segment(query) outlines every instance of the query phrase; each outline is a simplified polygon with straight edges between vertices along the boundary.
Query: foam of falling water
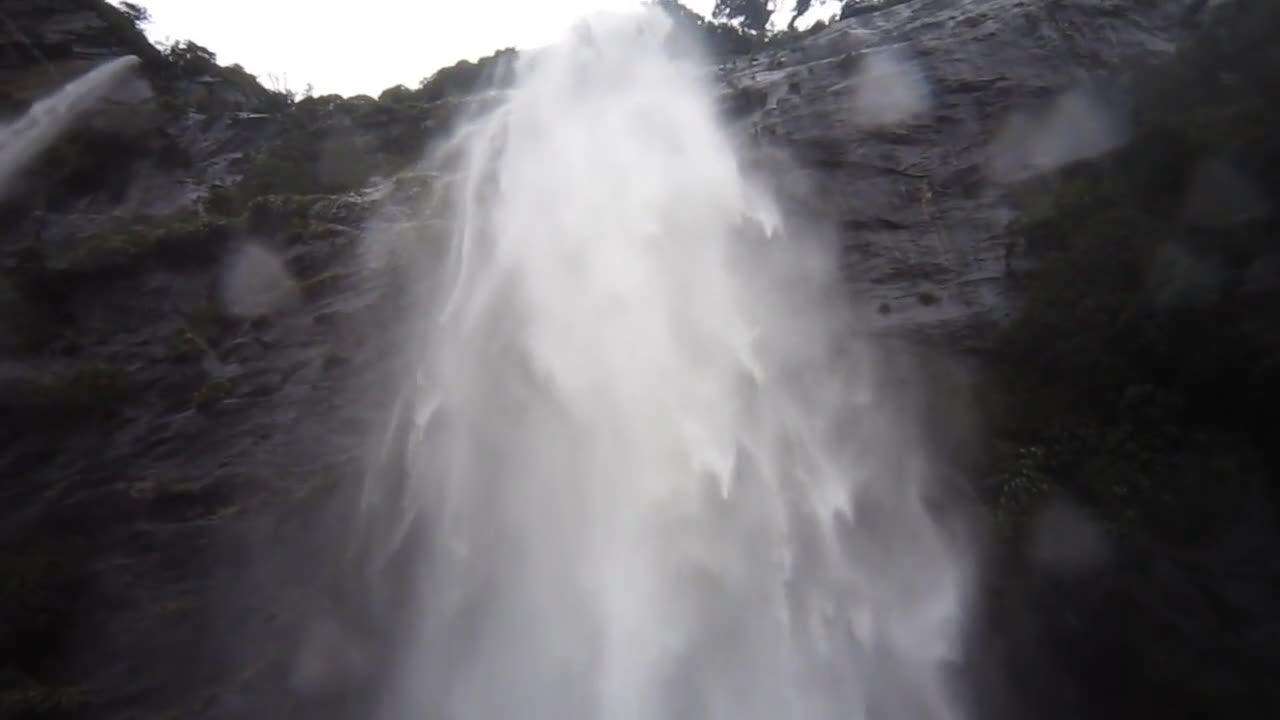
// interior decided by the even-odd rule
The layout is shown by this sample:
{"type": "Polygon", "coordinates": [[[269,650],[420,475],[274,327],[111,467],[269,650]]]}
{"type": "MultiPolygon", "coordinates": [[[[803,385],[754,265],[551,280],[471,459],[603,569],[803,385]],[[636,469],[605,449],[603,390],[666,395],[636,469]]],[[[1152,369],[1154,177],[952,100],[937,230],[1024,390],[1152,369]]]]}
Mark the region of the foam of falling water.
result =
{"type": "Polygon", "coordinates": [[[855,350],[838,354],[840,313],[819,292],[833,280],[817,271],[834,265],[784,235],[778,212],[741,168],[716,113],[703,71],[667,51],[667,19],[658,13],[594,20],[561,44],[520,60],[517,83],[505,102],[464,130],[440,160],[458,170],[437,209],[450,217],[452,257],[440,291],[424,292],[416,375],[396,412],[406,442],[383,446],[406,477],[404,486],[384,472],[370,475],[368,512],[390,504],[407,511],[370,522],[388,544],[413,544],[422,574],[419,606],[407,626],[381,718],[656,720],[882,718],[958,718],[943,673],[957,651],[966,580],[964,553],[933,523],[921,500],[928,469],[904,427],[876,409],[870,357],[855,350]]]}
{"type": "Polygon", "coordinates": [[[99,102],[130,77],[140,61],[136,56],[124,56],[107,62],[82,75],[50,95],[35,102],[23,116],[0,128],[0,197],[6,195],[13,182],[32,160],[45,150],[99,102]]]}

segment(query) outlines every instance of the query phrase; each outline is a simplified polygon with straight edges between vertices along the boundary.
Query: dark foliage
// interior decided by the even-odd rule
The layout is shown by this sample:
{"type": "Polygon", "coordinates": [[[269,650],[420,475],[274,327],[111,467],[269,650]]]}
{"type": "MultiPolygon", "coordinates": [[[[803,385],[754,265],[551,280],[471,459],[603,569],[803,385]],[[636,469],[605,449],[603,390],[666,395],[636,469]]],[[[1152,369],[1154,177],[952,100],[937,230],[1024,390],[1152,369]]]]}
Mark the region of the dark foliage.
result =
{"type": "Polygon", "coordinates": [[[763,39],[752,34],[733,24],[709,20],[687,8],[678,0],[653,0],[653,4],[663,10],[673,21],[679,31],[703,44],[710,57],[721,59],[748,54],[762,47],[763,39]]]}
{"type": "Polygon", "coordinates": [[[473,94],[490,88],[503,86],[510,80],[512,67],[516,54],[515,48],[505,48],[477,61],[462,60],[449,67],[440,70],[422,81],[420,85],[418,99],[431,102],[473,94]]]}
{"type": "MultiPolygon", "coordinates": [[[[1273,130],[1280,104],[1267,89],[1280,82],[1280,54],[1267,39],[1280,30],[1280,13],[1264,2],[1239,2],[1226,7],[1203,36],[1173,63],[1146,72],[1137,98],[1137,134],[1129,145],[1103,160],[1069,168],[1051,180],[1052,199],[1046,209],[1032,212],[1018,230],[1040,269],[1027,279],[1026,310],[1008,333],[1010,360],[1052,379],[1066,379],[1099,397],[1120,398],[1144,388],[1169,395],[1192,417],[1232,427],[1260,440],[1280,421],[1276,405],[1258,401],[1280,390],[1280,285],[1274,264],[1280,258],[1274,209],[1280,200],[1280,146],[1273,130]]],[[[1028,189],[1031,198],[1046,188],[1028,189]]]]}
{"type": "Polygon", "coordinates": [[[793,9],[792,14],[787,27],[788,30],[794,30],[799,18],[809,11],[812,6],[812,0],[797,0],[793,9]]]}
{"type": "Polygon", "coordinates": [[[769,22],[776,8],[776,4],[767,0],[717,0],[712,12],[712,18],[740,24],[747,31],[759,34],[765,33],[768,27],[769,22]]]}
{"type": "Polygon", "coordinates": [[[1280,32],[1280,8],[1264,0],[1241,0],[1205,14],[1206,27],[1172,61],[1140,72],[1135,93],[1135,133],[1128,145],[1102,159],[1081,163],[1020,189],[1028,214],[1015,230],[1036,268],[1020,275],[1023,309],[1006,331],[993,365],[1009,395],[1002,410],[992,413],[997,476],[989,497],[1004,530],[1029,533],[1042,507],[1065,496],[1099,519],[1111,543],[1111,569],[1066,586],[1043,579],[1015,586],[1040,615],[1040,640],[1060,661],[1084,717],[1272,717],[1280,704],[1270,679],[1278,669],[1274,655],[1251,639],[1275,632],[1277,479],[1280,469],[1280,229],[1275,212],[1280,196],[1280,142],[1274,133],[1280,105],[1272,89],[1280,80],[1280,56],[1272,39],[1280,32]]]}
{"type": "Polygon", "coordinates": [[[119,9],[136,25],[144,25],[151,22],[151,16],[148,10],[144,7],[132,2],[119,2],[119,9]]]}

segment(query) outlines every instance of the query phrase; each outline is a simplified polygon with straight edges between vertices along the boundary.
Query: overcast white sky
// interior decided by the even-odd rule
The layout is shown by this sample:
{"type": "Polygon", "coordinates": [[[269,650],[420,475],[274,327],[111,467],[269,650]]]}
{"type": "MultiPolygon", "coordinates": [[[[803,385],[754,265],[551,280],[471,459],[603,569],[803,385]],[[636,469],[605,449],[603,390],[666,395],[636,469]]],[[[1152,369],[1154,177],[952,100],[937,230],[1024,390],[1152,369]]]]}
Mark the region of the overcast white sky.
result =
{"type": "MultiPolygon", "coordinates": [[[[594,11],[638,8],[640,0],[338,0],[136,0],[150,11],[153,21],[146,29],[154,41],[190,39],[214,51],[222,64],[239,63],[270,87],[272,74],[294,91],[302,91],[309,82],[317,93],[376,94],[397,83],[413,86],[437,69],[463,59],[477,59],[503,47],[535,47],[553,42],[578,18],[594,11]]],[[[685,5],[705,16],[709,14],[714,0],[684,0],[685,5]]]]}

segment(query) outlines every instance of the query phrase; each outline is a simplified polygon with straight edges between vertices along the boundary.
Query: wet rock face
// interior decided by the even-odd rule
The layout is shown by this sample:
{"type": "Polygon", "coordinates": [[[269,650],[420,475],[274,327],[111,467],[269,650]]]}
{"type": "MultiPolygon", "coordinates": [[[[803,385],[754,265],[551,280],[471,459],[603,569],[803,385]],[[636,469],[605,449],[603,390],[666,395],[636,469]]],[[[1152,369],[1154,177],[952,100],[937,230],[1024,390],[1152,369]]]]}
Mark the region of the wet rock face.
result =
{"type": "Polygon", "coordinates": [[[763,141],[780,145],[802,165],[777,183],[800,214],[823,213],[838,224],[847,274],[863,300],[870,328],[914,333],[942,331],[954,341],[980,340],[981,329],[1006,317],[1009,241],[1004,229],[1014,214],[1004,194],[1007,183],[1107,152],[1125,139],[1126,98],[1116,79],[1135,63],[1155,60],[1174,49],[1187,3],[1001,0],[968,3],[957,0],[909,0],[880,9],[865,8],[799,44],[738,60],[724,69],[731,112],[763,141]]]}
{"type": "MultiPolygon", "coordinates": [[[[376,335],[381,280],[363,272],[355,236],[374,205],[365,195],[265,198],[252,219],[243,206],[219,209],[209,198],[216,188],[235,184],[277,135],[280,107],[263,107],[264,89],[221,75],[190,77],[174,68],[130,25],[114,23],[115,10],[100,2],[4,2],[1,32],[24,50],[0,55],[0,88],[14,113],[112,56],[161,58],[33,163],[18,196],[4,198],[0,247],[0,475],[13,479],[0,492],[0,657],[0,715],[42,713],[107,717],[167,708],[188,716],[218,715],[240,668],[270,666],[270,657],[243,658],[219,641],[253,626],[271,635],[272,652],[285,653],[295,630],[273,617],[279,609],[255,590],[222,597],[224,588],[272,587],[246,578],[247,558],[233,546],[242,537],[252,548],[288,544],[273,537],[289,515],[357,474],[364,403],[343,403],[348,367],[373,368],[385,348],[376,335]]],[[[301,595],[324,574],[319,568],[291,583],[301,595]]],[[[352,389],[361,398],[377,389],[352,389]]]]}
{"type": "Polygon", "coordinates": [[[103,0],[2,0],[0,7],[6,21],[0,29],[0,70],[28,67],[67,60],[99,60],[133,53],[148,62],[160,61],[160,53],[118,9],[103,0]]]}
{"type": "MultiPolygon", "coordinates": [[[[310,98],[283,112],[237,84],[201,77],[150,85],[158,100],[181,106],[143,124],[135,114],[162,104],[129,94],[65,156],[48,157],[49,187],[78,186],[59,203],[14,208],[0,235],[0,476],[21,480],[0,486],[0,587],[22,590],[0,595],[0,653],[16,670],[0,673],[0,700],[67,705],[87,718],[126,716],[139,708],[188,717],[271,717],[299,710],[312,717],[360,717],[377,649],[396,632],[343,568],[322,563],[347,518],[316,520],[329,499],[358,485],[363,447],[395,355],[384,329],[394,314],[394,275],[372,263],[364,235],[384,199],[417,207],[438,178],[404,173],[375,191],[362,189],[372,175],[398,170],[380,159],[410,156],[446,127],[437,106],[408,90],[373,99],[310,98]],[[201,663],[176,662],[203,649],[201,663]]],[[[1015,214],[1006,185],[1113,148],[1129,132],[1121,75],[1131,62],[1163,57],[1180,37],[1184,3],[1092,0],[911,0],[848,18],[794,45],[725,65],[725,110],[749,136],[795,218],[829,220],[868,328],[911,336],[941,334],[947,341],[924,352],[932,362],[964,343],[983,345],[1010,308],[1009,287],[1019,268],[1006,227],[1015,214]],[[776,149],[790,158],[774,165],[765,154],[776,149]]],[[[1203,693],[1176,685],[1234,647],[1171,642],[1184,673],[1163,675],[1139,650],[1159,640],[1217,633],[1223,597],[1240,608],[1239,628],[1262,628],[1248,652],[1260,654],[1276,635],[1275,623],[1251,623],[1272,598],[1250,581],[1276,544],[1258,531],[1191,558],[1098,545],[1094,528],[1062,509],[1037,516],[1023,575],[993,590],[982,652],[990,651],[991,697],[1010,695],[1008,713],[984,696],[992,717],[1116,717],[1213,715],[1203,693]],[[1142,690],[1138,698],[1107,704],[1100,690],[1142,690]]],[[[32,43],[16,41],[1,27],[0,87],[17,108],[104,57],[155,52],[93,0],[0,0],[2,10],[32,43]]],[[[1206,226],[1255,216],[1264,204],[1230,187],[1217,166],[1205,169],[1206,200],[1187,209],[1206,226]]],[[[942,372],[922,404],[943,396],[955,405],[928,412],[938,425],[963,426],[954,378],[942,372]]],[[[1275,291],[1275,253],[1250,266],[1249,292],[1275,291]]],[[[430,243],[428,223],[393,223],[408,245],[430,243]]],[[[1211,679],[1228,698],[1253,676],[1219,670],[1211,679]]]]}
{"type": "MultiPolygon", "coordinates": [[[[855,14],[794,45],[734,61],[722,68],[729,112],[761,141],[779,146],[796,163],[777,173],[777,185],[798,216],[825,217],[835,225],[846,273],[858,290],[867,326],[876,331],[945,334],[951,342],[981,344],[989,328],[1009,316],[1008,282],[1018,246],[1004,229],[1014,215],[1005,195],[1006,184],[1114,149],[1127,136],[1125,97],[1115,78],[1136,61],[1148,61],[1170,51],[1184,29],[1180,22],[1193,2],[1149,3],[1007,0],[977,3],[948,0],[910,0],[855,14]]],[[[129,193],[134,206],[177,207],[201,197],[209,185],[231,183],[253,157],[244,150],[267,141],[275,121],[255,113],[256,98],[246,98],[235,84],[204,76],[176,88],[187,99],[219,95],[221,111],[180,118],[166,128],[175,143],[192,162],[181,179],[164,172],[132,185],[154,189],[129,193]]],[[[0,88],[19,104],[55,83],[49,67],[33,57],[31,47],[58,47],[56,74],[78,75],[100,56],[132,52],[141,36],[121,29],[119,13],[92,0],[37,3],[6,0],[6,11],[23,36],[9,39],[25,48],[0,65],[0,88]]],[[[122,129],[139,136],[157,117],[142,86],[128,88],[96,122],[111,134],[122,129]]],[[[341,167],[359,165],[372,154],[367,141],[342,140],[350,121],[333,122],[332,142],[321,139],[321,159],[360,144],[359,157],[342,160],[341,167]]],[[[428,120],[406,115],[409,137],[428,120]]]]}

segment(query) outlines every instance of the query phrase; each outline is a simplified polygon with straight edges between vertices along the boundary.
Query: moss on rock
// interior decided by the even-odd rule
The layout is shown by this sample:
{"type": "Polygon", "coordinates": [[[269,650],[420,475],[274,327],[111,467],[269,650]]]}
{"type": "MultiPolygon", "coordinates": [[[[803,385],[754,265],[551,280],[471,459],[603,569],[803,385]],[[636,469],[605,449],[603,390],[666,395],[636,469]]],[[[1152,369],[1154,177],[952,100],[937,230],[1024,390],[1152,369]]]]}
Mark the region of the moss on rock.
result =
{"type": "Polygon", "coordinates": [[[51,281],[73,283],[95,280],[125,280],[134,273],[156,264],[168,267],[204,267],[220,258],[231,236],[230,227],[226,222],[208,217],[197,211],[190,210],[159,218],[137,217],[122,219],[83,239],[78,247],[59,260],[50,263],[51,281]]]}

